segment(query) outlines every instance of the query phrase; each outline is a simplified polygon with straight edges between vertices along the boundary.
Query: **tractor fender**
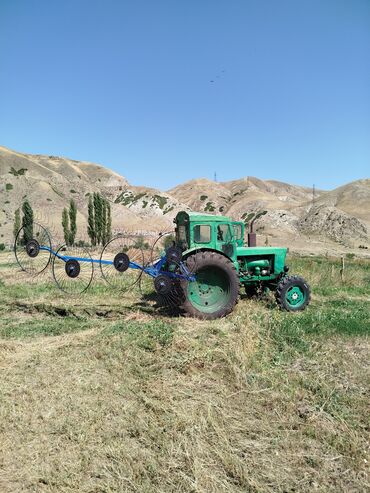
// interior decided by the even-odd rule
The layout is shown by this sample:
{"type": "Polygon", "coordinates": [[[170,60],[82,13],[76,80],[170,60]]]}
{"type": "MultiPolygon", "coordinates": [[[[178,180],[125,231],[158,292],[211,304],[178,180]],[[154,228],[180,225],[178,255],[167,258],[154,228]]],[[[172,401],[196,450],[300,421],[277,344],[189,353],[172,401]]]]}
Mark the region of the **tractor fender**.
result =
{"type": "Polygon", "coordinates": [[[202,247],[203,248],[196,248],[196,247],[184,251],[182,255],[182,260],[186,260],[192,253],[205,252],[213,252],[219,254],[223,256],[233,263],[237,270],[238,272],[239,270],[239,265],[237,261],[234,261],[223,252],[220,250],[218,250],[210,248],[206,248],[202,247]]]}

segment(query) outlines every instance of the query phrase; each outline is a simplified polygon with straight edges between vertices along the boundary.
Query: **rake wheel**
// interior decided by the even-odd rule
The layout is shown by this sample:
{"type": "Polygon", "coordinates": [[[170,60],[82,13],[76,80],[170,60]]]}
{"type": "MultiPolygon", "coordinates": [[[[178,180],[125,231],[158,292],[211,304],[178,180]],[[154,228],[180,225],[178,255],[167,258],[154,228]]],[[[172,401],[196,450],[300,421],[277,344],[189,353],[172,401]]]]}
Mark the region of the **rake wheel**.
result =
{"type": "Polygon", "coordinates": [[[155,303],[154,307],[166,310],[165,312],[178,313],[185,300],[185,289],[189,281],[187,278],[193,276],[192,272],[183,261],[178,262],[171,257],[163,266],[154,279],[143,271],[139,281],[140,285],[140,290],[145,301],[155,303]]]}
{"type": "MultiPolygon", "coordinates": [[[[165,254],[167,249],[174,247],[175,237],[175,233],[173,230],[164,233],[160,233],[158,237],[154,242],[151,249],[150,260],[151,264],[152,264],[165,254]]],[[[179,261],[178,257],[176,260],[179,261]]]]}
{"type": "Polygon", "coordinates": [[[51,257],[51,239],[49,233],[44,227],[37,223],[33,223],[32,226],[23,226],[17,233],[14,244],[14,251],[17,263],[23,271],[35,276],[43,272],[49,265],[51,257]]]}
{"type": "Polygon", "coordinates": [[[92,282],[94,269],[92,259],[88,251],[85,249],[78,247],[63,245],[55,252],[52,262],[52,271],[54,279],[59,289],[68,294],[81,294],[87,290],[92,282]]]}
{"type": "Polygon", "coordinates": [[[102,276],[109,285],[124,292],[135,287],[139,281],[144,263],[144,255],[138,235],[126,235],[117,236],[108,242],[103,248],[100,258],[100,268],[102,276]]]}

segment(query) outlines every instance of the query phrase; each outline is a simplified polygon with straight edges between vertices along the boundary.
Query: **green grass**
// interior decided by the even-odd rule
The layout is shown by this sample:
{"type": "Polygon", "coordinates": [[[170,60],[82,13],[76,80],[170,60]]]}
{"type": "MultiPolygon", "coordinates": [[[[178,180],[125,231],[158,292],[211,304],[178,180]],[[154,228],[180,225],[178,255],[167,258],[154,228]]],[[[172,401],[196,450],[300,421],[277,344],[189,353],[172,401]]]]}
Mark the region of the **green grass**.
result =
{"type": "Polygon", "coordinates": [[[130,343],[137,344],[138,347],[151,351],[155,350],[158,345],[164,347],[171,343],[173,336],[173,325],[160,319],[158,320],[151,320],[150,322],[144,323],[136,321],[120,322],[115,323],[107,328],[104,333],[109,334],[119,334],[130,343]]]}
{"type": "Polygon", "coordinates": [[[2,317],[2,325],[0,328],[0,338],[6,339],[13,338],[32,338],[38,336],[55,336],[80,331],[86,329],[91,328],[91,320],[85,319],[77,319],[74,317],[61,317],[60,319],[55,317],[46,317],[41,320],[33,319],[30,317],[26,317],[23,321],[18,318],[14,319],[14,314],[2,317]]]}
{"type": "Polygon", "coordinates": [[[257,493],[329,491],[365,491],[369,432],[368,427],[367,368],[369,357],[369,266],[367,261],[346,258],[343,280],[340,274],[341,263],[338,259],[289,257],[290,273],[304,276],[312,287],[312,304],[302,313],[279,312],[271,294],[260,300],[242,297],[232,314],[222,320],[204,321],[170,316],[158,310],[133,290],[126,295],[106,287],[99,278],[85,295],[72,298],[61,294],[48,278],[29,280],[19,273],[15,263],[1,262],[7,254],[0,256],[0,353],[3,375],[0,386],[0,441],[4,446],[0,490],[5,493],[16,491],[76,491],[180,493],[257,493]]]}

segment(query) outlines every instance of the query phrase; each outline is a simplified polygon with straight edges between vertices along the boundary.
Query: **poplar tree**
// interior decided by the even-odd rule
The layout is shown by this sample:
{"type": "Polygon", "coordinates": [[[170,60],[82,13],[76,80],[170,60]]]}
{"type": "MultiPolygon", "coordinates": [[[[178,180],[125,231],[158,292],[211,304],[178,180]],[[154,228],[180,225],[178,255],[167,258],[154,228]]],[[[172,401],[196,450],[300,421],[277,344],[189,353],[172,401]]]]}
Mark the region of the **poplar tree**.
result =
{"type": "Polygon", "coordinates": [[[23,216],[22,223],[23,229],[24,227],[23,233],[23,237],[24,243],[26,243],[33,238],[33,211],[31,206],[27,199],[23,203],[22,208],[23,216]]]}
{"type": "Polygon", "coordinates": [[[96,245],[96,235],[95,224],[94,203],[93,198],[90,194],[89,198],[88,209],[88,226],[87,230],[91,243],[92,247],[96,245]]]}
{"type": "Polygon", "coordinates": [[[16,209],[14,219],[13,232],[14,240],[15,240],[19,231],[21,227],[21,221],[20,212],[20,208],[16,209]]]}
{"type": "Polygon", "coordinates": [[[76,219],[77,215],[77,209],[75,201],[72,199],[70,200],[69,215],[69,221],[70,225],[69,236],[69,245],[74,245],[77,229],[76,219]]]}
{"type": "Polygon", "coordinates": [[[111,210],[111,206],[109,202],[107,200],[107,216],[106,235],[106,240],[107,242],[111,240],[112,234],[112,225],[111,210]]]}
{"type": "Polygon", "coordinates": [[[87,230],[91,241],[92,246],[104,244],[110,240],[111,236],[111,207],[109,201],[103,197],[100,193],[94,191],[94,194],[89,196],[88,211],[88,226],[87,230]]]}
{"type": "Polygon", "coordinates": [[[101,205],[100,194],[98,193],[94,193],[94,216],[95,222],[96,244],[98,244],[98,246],[101,242],[102,224],[102,216],[101,205]]]}
{"type": "Polygon", "coordinates": [[[64,207],[62,214],[62,224],[64,236],[64,240],[67,246],[69,246],[70,242],[70,236],[69,223],[69,219],[68,210],[65,208],[64,207]]]}
{"type": "Polygon", "coordinates": [[[101,241],[102,239],[102,244],[105,244],[107,240],[106,241],[107,235],[107,200],[103,198],[102,199],[102,236],[101,241]]]}

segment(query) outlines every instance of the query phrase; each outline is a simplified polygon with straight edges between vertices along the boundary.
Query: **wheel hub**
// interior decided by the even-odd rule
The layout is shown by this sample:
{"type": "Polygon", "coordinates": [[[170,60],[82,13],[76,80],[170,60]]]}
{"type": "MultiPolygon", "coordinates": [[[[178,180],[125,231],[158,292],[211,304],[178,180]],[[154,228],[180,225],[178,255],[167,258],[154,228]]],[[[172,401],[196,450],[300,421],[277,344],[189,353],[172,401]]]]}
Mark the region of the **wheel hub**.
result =
{"type": "Polygon", "coordinates": [[[170,278],[164,275],[160,275],[155,278],[154,282],[154,286],[157,293],[163,295],[168,295],[172,290],[172,282],[170,278]]]}
{"type": "Polygon", "coordinates": [[[34,258],[38,255],[40,250],[40,246],[36,239],[32,239],[28,241],[26,245],[26,251],[29,257],[34,258]]]}
{"type": "Polygon", "coordinates": [[[73,259],[69,259],[66,263],[65,267],[65,271],[68,277],[73,278],[75,278],[79,276],[80,272],[80,265],[78,261],[73,259]]]}
{"type": "Polygon", "coordinates": [[[204,284],[200,284],[199,289],[200,294],[205,294],[209,293],[211,289],[209,285],[202,283],[204,284]]]}
{"type": "Polygon", "coordinates": [[[286,297],[287,297],[287,301],[292,305],[296,305],[300,303],[304,300],[304,294],[298,286],[295,286],[288,290],[286,297]]]}
{"type": "Polygon", "coordinates": [[[118,272],[124,272],[128,269],[129,265],[129,258],[127,254],[123,252],[119,252],[115,257],[113,261],[113,264],[115,268],[118,272]]]}

